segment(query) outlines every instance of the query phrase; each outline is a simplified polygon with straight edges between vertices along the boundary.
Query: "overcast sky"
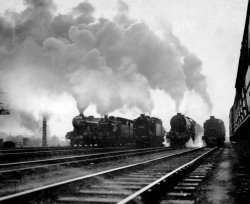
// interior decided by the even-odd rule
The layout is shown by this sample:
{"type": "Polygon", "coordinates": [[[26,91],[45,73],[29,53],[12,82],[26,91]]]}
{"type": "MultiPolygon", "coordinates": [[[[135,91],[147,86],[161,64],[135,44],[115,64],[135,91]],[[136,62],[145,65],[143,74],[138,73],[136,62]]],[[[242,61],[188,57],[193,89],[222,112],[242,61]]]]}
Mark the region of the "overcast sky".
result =
{"type": "MultiPolygon", "coordinates": [[[[166,58],[166,69],[170,66],[175,66],[179,71],[182,61],[186,66],[187,70],[192,70],[192,65],[197,66],[196,70],[185,73],[185,66],[183,65],[184,72],[172,72],[173,76],[163,70],[162,64],[156,65],[155,70],[159,74],[151,73],[154,68],[152,63],[150,73],[142,70],[141,66],[148,66],[140,61],[142,56],[130,48],[127,54],[136,53],[137,57],[127,55],[121,58],[122,63],[117,63],[119,67],[132,69],[134,74],[128,85],[125,81],[127,78],[121,77],[120,81],[124,80],[125,91],[124,88],[118,89],[123,92],[137,92],[133,95],[129,94],[117,99],[110,93],[112,99],[129,104],[125,108],[118,105],[114,107],[109,106],[101,107],[99,113],[104,114],[105,109],[113,114],[126,117],[134,118],[141,112],[151,112],[151,115],[162,119],[168,132],[169,129],[169,120],[178,110],[201,124],[212,115],[223,120],[228,130],[228,120],[229,110],[233,103],[235,92],[234,87],[246,14],[247,0],[125,0],[121,1],[111,0],[88,0],[95,10],[91,13],[95,19],[91,24],[96,23],[100,17],[105,18],[120,25],[124,20],[117,21],[117,15],[124,12],[127,17],[129,27],[118,32],[127,35],[126,30],[136,24],[144,26],[146,31],[151,30],[149,48],[156,49],[152,44],[162,42],[174,47],[173,49],[166,46],[160,48],[170,52],[175,58],[178,54],[178,63],[166,58]],[[127,102],[124,97],[131,99],[133,103],[127,102]],[[184,82],[179,79],[178,73],[183,77],[184,82]],[[139,92],[141,95],[139,100],[136,96],[139,92]],[[164,82],[164,74],[170,75],[165,77],[166,84],[164,82]],[[150,101],[144,101],[149,95],[150,101]],[[200,79],[198,83],[191,80],[200,79]],[[192,62],[185,61],[186,57],[192,62]],[[139,87],[144,90],[140,93],[139,87]],[[183,86],[182,91],[178,90],[183,86]]],[[[31,112],[24,108],[25,101],[20,99],[18,105],[10,103],[22,113],[38,112],[50,106],[47,111],[52,115],[49,123],[51,134],[57,134],[63,138],[66,132],[71,130],[71,118],[78,113],[76,106],[76,100],[87,102],[82,96],[78,96],[79,90],[74,83],[74,95],[66,91],[53,98],[47,93],[41,95],[32,93],[32,97],[50,97],[43,104],[37,100],[27,102],[31,108],[31,112]]],[[[60,0],[54,0],[53,15],[65,14],[73,16],[72,11],[83,1],[79,0],[64,1],[60,0]]],[[[6,18],[6,9],[20,13],[28,7],[20,0],[0,1],[1,15],[6,18]]],[[[109,58],[115,58],[115,54],[108,56],[105,48],[99,47],[100,56],[104,56],[105,65],[113,71],[117,61],[109,58]]],[[[17,122],[11,115],[8,120],[13,122],[14,126],[5,124],[2,129],[6,131],[11,128],[17,128],[17,131],[29,131],[27,125],[22,127],[22,122],[17,122]]],[[[92,114],[97,115],[94,105],[90,105],[85,111],[86,116],[92,114]]],[[[74,34],[83,28],[75,25],[75,29],[71,29],[71,40],[74,41],[74,34]]],[[[6,87],[0,88],[9,92],[17,87],[6,82],[6,87]]],[[[15,93],[15,101],[24,95],[16,95],[21,91],[18,89],[11,94],[10,101],[15,93]]],[[[45,38],[41,43],[46,49],[51,42],[45,38]]],[[[94,102],[89,98],[90,104],[99,104],[99,98],[94,102]]],[[[6,76],[14,76],[18,69],[16,67],[11,74],[6,76]]],[[[105,89],[99,88],[105,93],[108,85],[104,82],[105,89]]],[[[39,114],[34,114],[34,119],[39,121],[39,114]]],[[[97,47],[87,43],[88,49],[97,47]]],[[[91,82],[83,84],[92,87],[91,82]]],[[[14,46],[14,49],[23,49],[19,47],[14,46]]],[[[94,36],[99,43],[98,36],[94,36]]],[[[31,92],[36,89],[26,90],[31,92]]],[[[88,38],[90,42],[93,38],[88,38]]],[[[100,75],[91,75],[95,77],[100,75]]],[[[20,118],[24,120],[25,116],[20,118]]],[[[165,55],[159,52],[164,57],[165,55]]]]}

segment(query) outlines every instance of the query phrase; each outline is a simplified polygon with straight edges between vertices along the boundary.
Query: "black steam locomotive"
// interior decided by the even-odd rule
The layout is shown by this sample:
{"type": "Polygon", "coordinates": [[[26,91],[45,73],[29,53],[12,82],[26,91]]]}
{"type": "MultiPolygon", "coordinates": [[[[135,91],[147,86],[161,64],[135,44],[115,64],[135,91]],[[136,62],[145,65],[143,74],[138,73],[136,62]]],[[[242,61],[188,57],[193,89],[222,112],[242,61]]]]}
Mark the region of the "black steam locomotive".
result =
{"type": "Polygon", "coordinates": [[[95,118],[92,116],[86,117],[82,114],[81,114],[73,118],[72,122],[74,129],[66,134],[66,139],[69,139],[71,146],[97,146],[101,147],[106,146],[118,146],[129,145],[132,140],[133,132],[133,121],[123,118],[116,118],[112,116],[108,118],[106,115],[104,118],[95,118]]]}
{"type": "Polygon", "coordinates": [[[163,145],[164,137],[164,133],[165,133],[164,129],[162,125],[162,121],[159,119],[154,117],[150,117],[143,114],[141,114],[138,118],[134,120],[134,133],[135,145],[138,146],[144,147],[145,146],[161,146],[163,145]]]}
{"type": "Polygon", "coordinates": [[[225,128],[223,120],[217,119],[213,116],[211,116],[210,119],[206,120],[204,124],[204,134],[203,139],[208,147],[222,146],[224,144],[225,138],[225,128]]]}
{"type": "Polygon", "coordinates": [[[148,116],[142,115],[134,121],[125,118],[117,117],[109,116],[111,117],[106,116],[103,118],[95,118],[92,116],[86,117],[82,114],[74,117],[72,122],[74,129],[66,134],[66,139],[69,139],[71,146],[96,146],[100,147],[115,146],[136,146],[140,147],[149,146],[161,146],[163,141],[164,132],[161,120],[157,118],[152,118],[148,116]]]}
{"type": "Polygon", "coordinates": [[[177,115],[173,116],[170,121],[171,128],[169,133],[166,136],[166,140],[167,138],[170,142],[170,145],[176,147],[184,147],[186,142],[189,141],[190,137],[194,142],[195,136],[195,131],[196,125],[197,123],[192,119],[181,114],[182,113],[177,113],[177,115]]]}

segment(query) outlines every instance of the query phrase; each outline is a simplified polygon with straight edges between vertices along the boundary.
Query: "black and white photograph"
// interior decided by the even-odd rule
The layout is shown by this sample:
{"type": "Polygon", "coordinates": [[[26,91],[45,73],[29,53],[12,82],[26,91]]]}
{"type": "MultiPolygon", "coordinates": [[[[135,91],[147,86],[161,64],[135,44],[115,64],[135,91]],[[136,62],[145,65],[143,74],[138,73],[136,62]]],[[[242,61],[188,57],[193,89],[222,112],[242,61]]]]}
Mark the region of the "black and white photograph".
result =
{"type": "Polygon", "coordinates": [[[0,203],[14,204],[147,204],[250,204],[250,4],[250,0],[1,0],[0,5],[0,203]]]}

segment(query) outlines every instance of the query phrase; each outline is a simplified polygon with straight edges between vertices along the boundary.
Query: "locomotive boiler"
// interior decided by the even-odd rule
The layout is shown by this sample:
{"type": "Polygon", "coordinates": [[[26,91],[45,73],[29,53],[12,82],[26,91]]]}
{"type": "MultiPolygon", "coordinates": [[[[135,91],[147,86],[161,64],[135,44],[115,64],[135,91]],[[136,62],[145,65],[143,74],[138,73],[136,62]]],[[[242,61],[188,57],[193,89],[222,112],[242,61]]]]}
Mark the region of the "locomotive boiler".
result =
{"type": "Polygon", "coordinates": [[[218,119],[213,116],[211,116],[210,119],[206,120],[204,124],[204,136],[203,138],[206,143],[207,146],[210,147],[221,146],[224,144],[225,138],[225,128],[224,123],[222,120],[218,119]]]}
{"type": "Polygon", "coordinates": [[[177,113],[177,115],[173,116],[170,121],[171,128],[169,133],[167,134],[166,139],[168,139],[170,141],[170,145],[176,147],[184,147],[187,141],[189,141],[190,137],[194,142],[195,136],[195,128],[197,123],[192,119],[181,114],[182,113],[177,113]]]}
{"type": "Polygon", "coordinates": [[[134,129],[133,127],[134,135],[135,145],[140,147],[157,146],[163,146],[164,136],[164,129],[162,125],[162,121],[159,119],[154,117],[150,117],[143,114],[141,114],[138,118],[134,120],[134,129]]]}

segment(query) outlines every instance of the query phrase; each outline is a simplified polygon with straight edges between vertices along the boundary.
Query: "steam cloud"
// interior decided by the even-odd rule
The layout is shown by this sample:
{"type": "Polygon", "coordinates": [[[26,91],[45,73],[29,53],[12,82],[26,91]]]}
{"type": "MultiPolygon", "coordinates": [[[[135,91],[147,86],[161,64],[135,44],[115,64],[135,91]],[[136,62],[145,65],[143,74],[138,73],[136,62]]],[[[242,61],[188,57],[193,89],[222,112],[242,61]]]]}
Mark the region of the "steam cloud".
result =
{"type": "Polygon", "coordinates": [[[20,13],[6,12],[4,16],[0,18],[0,85],[9,95],[12,108],[16,110],[26,122],[22,124],[29,129],[37,129],[35,122],[43,111],[50,111],[50,104],[63,94],[68,94],[75,98],[79,111],[84,111],[91,103],[96,105],[98,113],[105,114],[125,106],[129,108],[136,107],[143,112],[150,112],[154,106],[150,96],[150,89],[162,89],[175,100],[177,109],[182,98],[187,90],[193,90],[200,94],[211,110],[212,105],[206,89],[205,76],[201,74],[202,62],[186,48],[182,46],[179,40],[173,33],[171,27],[163,25],[163,37],[159,37],[145,22],[137,21],[129,17],[129,7],[122,1],[118,1],[118,14],[113,20],[102,18],[96,19],[94,15],[95,9],[89,2],[82,2],[67,15],[54,15],[56,8],[52,0],[25,0],[27,8],[20,13]]]}

